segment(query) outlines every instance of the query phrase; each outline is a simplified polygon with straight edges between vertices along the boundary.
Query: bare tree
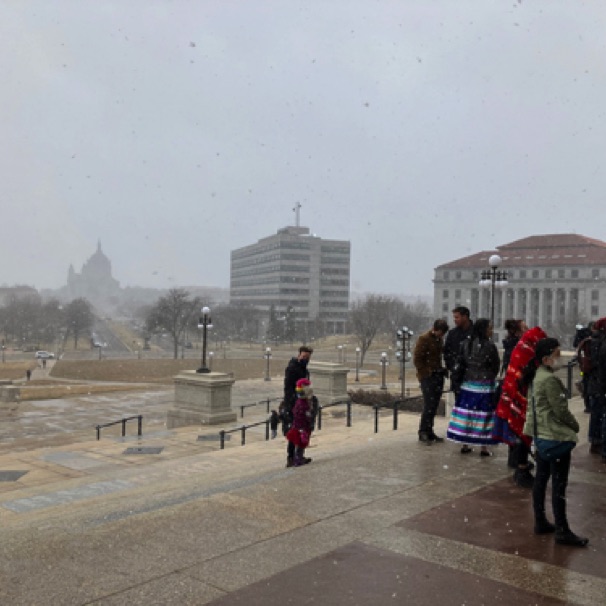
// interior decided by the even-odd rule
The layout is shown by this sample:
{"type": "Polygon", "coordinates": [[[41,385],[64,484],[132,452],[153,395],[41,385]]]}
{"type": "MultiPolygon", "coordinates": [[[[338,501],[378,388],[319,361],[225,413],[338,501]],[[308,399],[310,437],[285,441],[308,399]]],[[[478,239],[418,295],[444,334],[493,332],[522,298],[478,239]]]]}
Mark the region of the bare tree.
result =
{"type": "Polygon", "coordinates": [[[361,352],[360,362],[363,366],[365,354],[371,346],[373,341],[380,330],[388,328],[389,322],[389,313],[395,299],[381,295],[369,294],[364,301],[355,302],[350,312],[350,320],[353,334],[356,336],[361,352]]]}
{"type": "Polygon", "coordinates": [[[85,298],[78,298],[71,301],[65,308],[65,319],[66,327],[65,340],[73,336],[75,349],[77,349],[79,339],[81,335],[90,333],[94,319],[94,315],[90,304],[85,298]]]}
{"type": "Polygon", "coordinates": [[[161,332],[167,332],[172,338],[174,349],[174,359],[178,359],[178,347],[184,331],[190,323],[195,311],[200,305],[200,299],[197,297],[190,299],[191,294],[187,291],[183,289],[171,289],[168,294],[162,297],[149,309],[146,319],[146,325],[147,331],[151,334],[161,332]]]}

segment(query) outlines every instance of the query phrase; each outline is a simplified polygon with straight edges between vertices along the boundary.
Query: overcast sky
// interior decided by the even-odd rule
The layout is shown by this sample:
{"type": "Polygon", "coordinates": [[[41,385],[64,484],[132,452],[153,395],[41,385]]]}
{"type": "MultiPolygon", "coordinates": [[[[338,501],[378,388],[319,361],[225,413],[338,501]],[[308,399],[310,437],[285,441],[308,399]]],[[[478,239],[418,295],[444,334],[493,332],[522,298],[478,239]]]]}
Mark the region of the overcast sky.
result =
{"type": "Polygon", "coordinates": [[[294,205],[301,202],[301,223],[322,237],[352,241],[352,290],[431,295],[433,270],[439,264],[536,233],[577,233],[606,240],[606,2],[571,0],[274,0],[0,0],[1,130],[0,162],[1,192],[0,283],[55,288],[65,284],[69,263],[78,271],[100,241],[122,286],[229,285],[229,252],[295,223],[294,205]]]}

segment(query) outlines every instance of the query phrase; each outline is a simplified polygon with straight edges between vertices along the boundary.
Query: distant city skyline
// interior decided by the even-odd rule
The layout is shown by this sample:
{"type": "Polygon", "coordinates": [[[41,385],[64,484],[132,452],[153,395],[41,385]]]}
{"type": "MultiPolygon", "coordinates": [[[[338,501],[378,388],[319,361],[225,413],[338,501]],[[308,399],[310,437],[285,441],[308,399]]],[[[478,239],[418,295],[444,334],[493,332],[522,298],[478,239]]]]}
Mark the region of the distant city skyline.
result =
{"type": "Polygon", "coordinates": [[[263,0],[235,5],[225,1],[107,0],[100,2],[22,0],[4,3],[0,31],[0,65],[3,72],[0,163],[3,233],[0,239],[0,283],[56,288],[65,282],[67,268],[90,256],[90,244],[100,238],[122,286],[165,288],[195,283],[228,288],[230,252],[296,222],[294,210],[300,202],[300,221],[320,237],[351,241],[351,291],[431,296],[433,269],[442,263],[535,234],[574,233],[605,239],[604,192],[606,188],[606,66],[602,60],[606,7],[602,1],[521,2],[348,0],[263,0]]]}

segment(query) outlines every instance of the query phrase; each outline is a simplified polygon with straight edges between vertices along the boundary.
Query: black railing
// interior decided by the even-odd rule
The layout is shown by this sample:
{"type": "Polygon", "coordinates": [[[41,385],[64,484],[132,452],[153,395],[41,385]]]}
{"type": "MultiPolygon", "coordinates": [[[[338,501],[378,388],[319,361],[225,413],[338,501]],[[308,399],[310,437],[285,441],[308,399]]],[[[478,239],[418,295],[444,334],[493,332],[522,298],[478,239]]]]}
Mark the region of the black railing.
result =
{"type": "Polygon", "coordinates": [[[393,411],[392,418],[392,428],[394,431],[398,429],[398,417],[399,405],[405,401],[400,399],[390,404],[382,404],[373,406],[374,414],[374,433],[378,433],[379,427],[379,412],[381,408],[390,409],[390,407],[393,411]]]}
{"type": "Polygon", "coordinates": [[[567,370],[567,383],[566,387],[567,391],[567,397],[570,399],[572,396],[573,372],[573,368],[577,365],[578,361],[576,356],[568,362],[566,366],[567,370]]]}
{"type": "Polygon", "coordinates": [[[247,408],[255,407],[262,404],[266,404],[266,411],[269,415],[271,402],[280,401],[283,399],[281,397],[269,398],[268,398],[250,403],[244,404],[239,406],[240,410],[240,418],[244,418],[244,410],[247,408]]]}
{"type": "MultiPolygon", "coordinates": [[[[225,436],[232,433],[241,432],[241,444],[243,447],[246,443],[246,431],[250,428],[265,425],[265,439],[267,442],[270,438],[270,418],[265,420],[227,430],[222,430],[219,432],[220,444],[220,449],[225,449],[225,436]]],[[[321,431],[322,426],[322,410],[326,408],[333,407],[339,405],[346,405],[346,426],[351,427],[352,416],[351,412],[352,400],[344,400],[318,407],[317,423],[316,428],[321,431]]],[[[263,403],[267,402],[268,412],[271,400],[270,398],[257,403],[263,403]]],[[[245,405],[247,407],[255,404],[245,405]]],[[[276,400],[282,398],[273,398],[276,400]]]]}
{"type": "Polygon", "coordinates": [[[137,419],[138,421],[138,436],[142,436],[142,415],[133,416],[124,418],[120,420],[100,425],[96,425],[97,440],[100,440],[101,429],[104,428],[122,423],[122,437],[126,436],[126,422],[130,420],[137,419]]]}
{"type": "Polygon", "coordinates": [[[262,425],[266,426],[265,436],[265,440],[268,441],[270,437],[270,419],[246,425],[243,425],[240,427],[229,430],[222,430],[219,432],[220,440],[220,449],[224,449],[225,445],[225,435],[241,431],[241,444],[243,447],[246,443],[246,430],[250,428],[262,425]]]}
{"type": "Polygon", "coordinates": [[[342,405],[346,405],[346,426],[351,428],[352,424],[352,403],[350,399],[346,400],[338,401],[328,404],[318,406],[317,423],[317,429],[320,430],[322,429],[322,413],[324,409],[331,407],[342,405]]]}

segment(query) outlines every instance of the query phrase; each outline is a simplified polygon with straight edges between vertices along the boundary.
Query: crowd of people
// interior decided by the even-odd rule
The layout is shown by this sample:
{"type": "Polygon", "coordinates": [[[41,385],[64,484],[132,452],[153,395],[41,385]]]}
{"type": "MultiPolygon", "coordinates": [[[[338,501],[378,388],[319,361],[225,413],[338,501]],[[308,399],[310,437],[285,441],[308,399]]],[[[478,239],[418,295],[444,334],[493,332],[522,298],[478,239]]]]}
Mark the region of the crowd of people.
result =
{"type": "MultiPolygon", "coordinates": [[[[508,445],[508,465],[514,470],[513,481],[522,488],[531,489],[535,535],[553,534],[557,544],[582,547],[588,544],[588,539],[575,534],[569,527],[566,511],[566,493],[572,452],[578,441],[579,424],[569,408],[567,390],[556,373],[561,366],[560,343],[538,326],[529,329],[523,320],[510,319],[505,322],[502,359],[493,338],[493,327],[489,319],[481,318],[471,321],[469,308],[458,306],[452,311],[455,327],[450,330],[446,319],[437,319],[429,330],[418,336],[413,358],[424,402],[418,429],[418,441],[430,445],[445,442],[434,430],[434,421],[443,394],[452,392],[454,401],[446,433],[447,439],[460,445],[460,454],[468,456],[479,446],[479,457],[492,457],[491,447],[500,443],[508,445]],[[551,497],[554,522],[549,521],[545,507],[547,484],[551,478],[551,497]],[[450,390],[445,390],[447,379],[450,390]]],[[[311,463],[305,452],[315,426],[319,403],[313,393],[308,366],[313,350],[302,345],[286,367],[283,400],[278,411],[271,411],[272,438],[276,436],[279,423],[287,442],[286,467],[297,467],[311,463]]],[[[599,454],[606,464],[606,317],[590,325],[588,333],[574,342],[583,378],[580,384],[590,417],[589,431],[590,453],[599,454]]]]}
{"type": "MultiPolygon", "coordinates": [[[[553,533],[557,544],[585,547],[589,539],[576,535],[569,527],[566,512],[566,493],[572,450],[578,441],[579,423],[569,409],[567,391],[556,373],[560,366],[560,345],[557,339],[550,338],[541,327],[528,328],[523,320],[510,319],[506,321],[502,360],[492,338],[493,330],[490,320],[483,318],[471,321],[469,308],[459,306],[452,310],[455,327],[449,330],[446,320],[436,320],[431,329],[418,337],[413,358],[424,401],[418,432],[419,441],[431,445],[445,441],[433,431],[434,420],[446,381],[450,380],[449,390],[455,398],[446,434],[447,439],[459,444],[461,454],[468,456],[478,447],[480,457],[491,457],[491,447],[502,442],[509,447],[508,464],[514,470],[513,480],[520,487],[532,489],[535,534],[553,533]],[[548,520],[545,508],[547,482],[551,479],[554,524],[548,520]],[[530,460],[533,441],[536,465],[530,460]]],[[[606,317],[592,324],[591,335],[578,344],[578,358],[583,350],[592,362],[584,367],[583,385],[588,411],[591,415],[589,429],[590,453],[601,455],[606,464],[606,317]]]]}

